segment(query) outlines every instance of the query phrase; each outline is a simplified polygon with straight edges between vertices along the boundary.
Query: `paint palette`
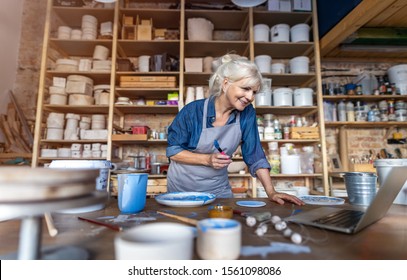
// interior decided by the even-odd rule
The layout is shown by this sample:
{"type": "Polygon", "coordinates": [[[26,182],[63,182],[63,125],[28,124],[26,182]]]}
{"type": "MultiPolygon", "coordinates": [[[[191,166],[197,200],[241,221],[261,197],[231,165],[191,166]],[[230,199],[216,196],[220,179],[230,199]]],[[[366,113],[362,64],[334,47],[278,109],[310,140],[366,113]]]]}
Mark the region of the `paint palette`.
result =
{"type": "Polygon", "coordinates": [[[173,192],[159,195],[155,197],[156,201],[161,204],[174,207],[193,207],[205,205],[211,203],[216,199],[215,195],[209,193],[199,192],[173,192]]]}

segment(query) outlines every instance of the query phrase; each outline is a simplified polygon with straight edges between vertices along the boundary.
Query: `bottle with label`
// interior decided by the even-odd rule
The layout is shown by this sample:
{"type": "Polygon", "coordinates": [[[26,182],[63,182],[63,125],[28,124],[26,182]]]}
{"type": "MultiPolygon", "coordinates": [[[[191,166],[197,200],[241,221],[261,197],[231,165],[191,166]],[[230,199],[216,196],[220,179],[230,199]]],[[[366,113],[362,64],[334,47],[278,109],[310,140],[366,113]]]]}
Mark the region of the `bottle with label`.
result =
{"type": "Polygon", "coordinates": [[[338,104],[337,108],[338,116],[338,121],[343,122],[345,122],[347,120],[346,113],[346,105],[344,101],[345,100],[341,100],[338,104]]]}
{"type": "Polygon", "coordinates": [[[347,101],[346,107],[346,111],[347,121],[350,122],[354,122],[355,120],[354,105],[350,100],[348,103],[347,101]]]}
{"type": "Polygon", "coordinates": [[[275,121],[274,119],[274,135],[275,139],[279,140],[282,139],[282,133],[279,121],[277,118],[275,121]]]}

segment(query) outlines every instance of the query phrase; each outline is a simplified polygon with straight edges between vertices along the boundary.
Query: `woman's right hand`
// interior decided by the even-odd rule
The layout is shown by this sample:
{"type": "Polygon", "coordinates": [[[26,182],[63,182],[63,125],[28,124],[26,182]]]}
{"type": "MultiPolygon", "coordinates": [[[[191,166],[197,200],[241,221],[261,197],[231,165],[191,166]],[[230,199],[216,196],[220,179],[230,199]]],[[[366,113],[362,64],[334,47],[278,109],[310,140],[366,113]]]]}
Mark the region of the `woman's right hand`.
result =
{"type": "Polygon", "coordinates": [[[231,158],[227,155],[224,155],[220,153],[209,154],[209,165],[215,169],[221,169],[226,167],[232,162],[231,158]]]}

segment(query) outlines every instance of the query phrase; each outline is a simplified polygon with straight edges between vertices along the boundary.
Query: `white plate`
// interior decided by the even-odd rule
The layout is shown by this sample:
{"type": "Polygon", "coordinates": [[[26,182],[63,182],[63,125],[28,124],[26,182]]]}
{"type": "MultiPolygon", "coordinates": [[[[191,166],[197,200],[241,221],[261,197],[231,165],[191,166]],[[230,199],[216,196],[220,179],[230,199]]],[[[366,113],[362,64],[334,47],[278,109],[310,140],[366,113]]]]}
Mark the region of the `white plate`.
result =
{"type": "Polygon", "coordinates": [[[212,194],[203,192],[173,192],[159,195],[154,198],[158,203],[169,206],[178,207],[189,207],[200,206],[208,204],[213,202],[216,198],[216,196],[212,194]]]}
{"type": "Polygon", "coordinates": [[[248,200],[250,201],[237,201],[236,204],[240,206],[249,207],[262,207],[266,205],[267,204],[263,201],[254,201],[248,200]]]}
{"type": "Polygon", "coordinates": [[[307,204],[320,205],[339,205],[344,204],[345,200],[341,198],[335,197],[321,196],[309,195],[307,196],[299,196],[300,199],[307,204]]]}

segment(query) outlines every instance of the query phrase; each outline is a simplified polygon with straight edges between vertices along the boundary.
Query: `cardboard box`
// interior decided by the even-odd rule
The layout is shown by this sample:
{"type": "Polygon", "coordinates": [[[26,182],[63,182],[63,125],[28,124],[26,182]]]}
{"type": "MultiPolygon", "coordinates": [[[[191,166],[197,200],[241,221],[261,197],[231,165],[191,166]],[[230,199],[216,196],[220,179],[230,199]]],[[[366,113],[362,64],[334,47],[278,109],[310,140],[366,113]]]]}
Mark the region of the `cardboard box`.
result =
{"type": "Polygon", "coordinates": [[[125,26],[133,26],[134,24],[134,18],[131,16],[129,16],[123,15],[122,21],[122,25],[125,26]]]}
{"type": "Polygon", "coordinates": [[[143,20],[142,19],[141,24],[137,24],[137,33],[136,40],[152,40],[152,19],[148,20],[143,20]]]}
{"type": "Polygon", "coordinates": [[[319,139],[320,136],[318,127],[292,127],[290,131],[290,138],[293,139],[319,139]]]}
{"type": "Polygon", "coordinates": [[[185,72],[203,72],[203,59],[201,58],[185,58],[185,72]]]}
{"type": "Polygon", "coordinates": [[[174,76],[121,76],[120,78],[120,82],[159,82],[170,81],[174,82],[176,81],[176,77],[174,76]]]}

